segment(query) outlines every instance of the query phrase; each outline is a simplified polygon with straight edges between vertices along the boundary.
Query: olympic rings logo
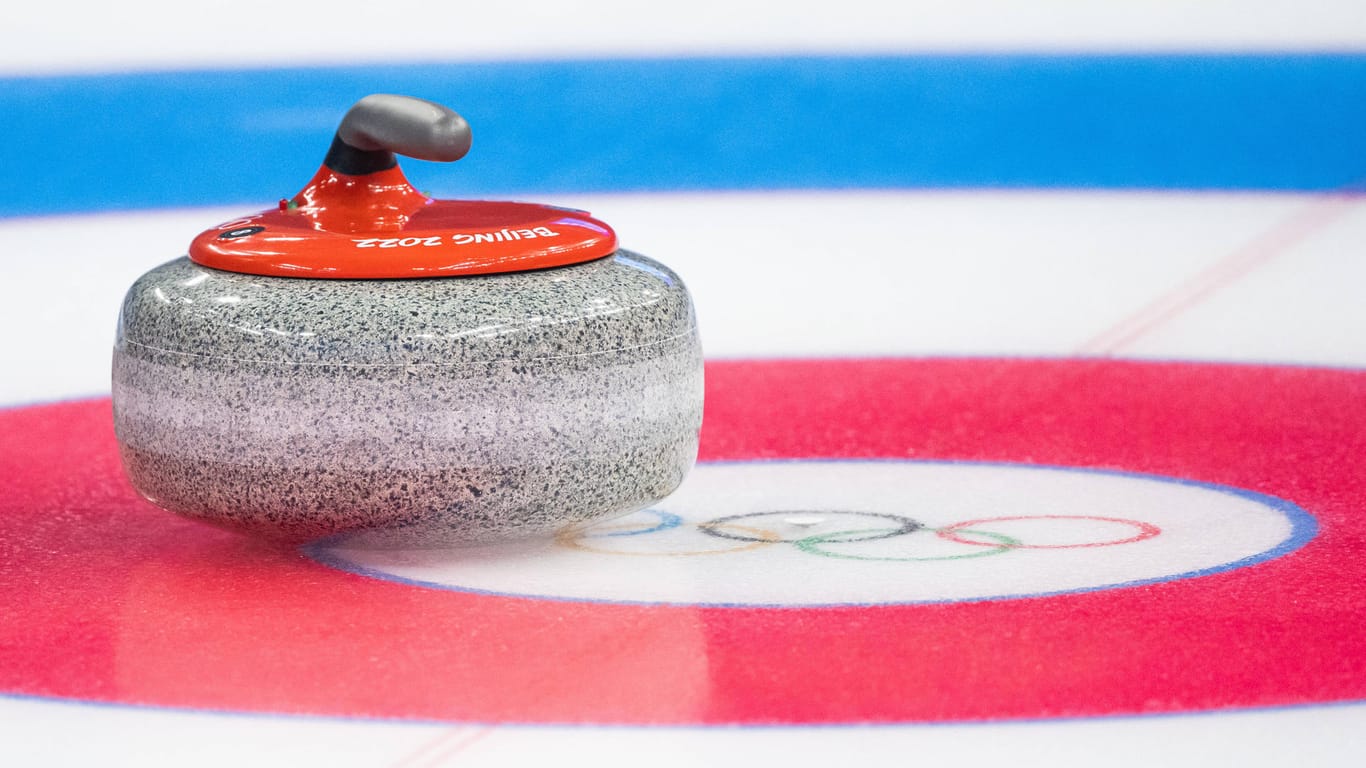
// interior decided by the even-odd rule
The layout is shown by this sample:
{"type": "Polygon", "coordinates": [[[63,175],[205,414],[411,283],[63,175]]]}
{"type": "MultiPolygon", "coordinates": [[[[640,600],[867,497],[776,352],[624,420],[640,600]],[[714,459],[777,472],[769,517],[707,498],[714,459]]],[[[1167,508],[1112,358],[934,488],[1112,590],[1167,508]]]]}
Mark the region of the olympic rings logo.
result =
{"type": "Polygon", "coordinates": [[[837,559],[896,562],[920,562],[962,560],[994,556],[1020,550],[1047,550],[1110,547],[1139,542],[1160,535],[1161,529],[1152,523],[1124,518],[1089,515],[1023,515],[975,518],[933,528],[913,518],[889,513],[854,511],[772,511],[723,516],[692,524],[676,514],[652,508],[645,511],[656,519],[653,524],[607,523],[563,531],[555,540],[563,547],[600,554],[632,556],[668,556],[672,557],[732,554],[787,544],[806,554],[837,559]],[[1019,536],[991,530],[993,526],[1029,521],[1055,521],[1054,525],[1081,522],[1110,524],[1125,529],[1122,535],[1097,540],[1056,543],[1028,542],[1019,536]],[[924,533],[943,543],[952,544],[957,551],[942,555],[908,556],[841,551],[836,545],[912,537],[924,533]],[[640,541],[645,537],[691,528],[722,546],[677,551],[649,546],[637,550],[617,549],[603,545],[612,540],[640,541]],[[787,527],[801,529],[825,520],[828,515],[866,519],[874,526],[787,536],[772,528],[774,518],[787,527]]]}

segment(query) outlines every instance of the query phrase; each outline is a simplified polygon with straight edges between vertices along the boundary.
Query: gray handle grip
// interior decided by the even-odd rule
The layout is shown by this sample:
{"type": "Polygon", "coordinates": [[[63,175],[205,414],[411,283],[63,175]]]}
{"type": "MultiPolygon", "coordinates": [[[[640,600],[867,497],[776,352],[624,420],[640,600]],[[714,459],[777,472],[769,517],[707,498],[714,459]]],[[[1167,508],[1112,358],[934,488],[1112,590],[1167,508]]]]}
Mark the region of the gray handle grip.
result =
{"type": "Polygon", "coordinates": [[[358,101],[345,115],[338,129],[338,135],[348,144],[358,149],[368,151],[384,150],[419,159],[446,162],[458,160],[468,152],[472,140],[470,128],[464,118],[447,107],[428,101],[411,97],[386,94],[373,94],[358,101]]]}
{"type": "Polygon", "coordinates": [[[458,160],[468,152],[472,139],[468,123],[456,112],[439,104],[411,97],[387,94],[373,94],[358,101],[343,117],[325,164],[336,171],[351,174],[369,173],[396,165],[395,153],[419,159],[446,162],[458,160]]]}

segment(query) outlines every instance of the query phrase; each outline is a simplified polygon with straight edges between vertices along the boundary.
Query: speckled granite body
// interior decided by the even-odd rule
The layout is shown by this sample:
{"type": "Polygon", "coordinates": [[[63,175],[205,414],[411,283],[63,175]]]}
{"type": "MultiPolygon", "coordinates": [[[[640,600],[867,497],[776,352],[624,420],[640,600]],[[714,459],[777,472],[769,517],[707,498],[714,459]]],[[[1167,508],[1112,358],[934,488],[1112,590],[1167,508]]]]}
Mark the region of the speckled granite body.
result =
{"type": "Polygon", "coordinates": [[[179,258],[148,273],[129,290],[121,313],[113,366],[115,424],[125,464],[134,485],[159,506],[192,517],[293,542],[343,535],[349,545],[439,546],[553,532],[567,525],[632,512],[676,489],[695,458],[702,403],[702,359],[691,301],[680,279],[665,267],[639,254],[622,251],[594,262],[544,271],[475,277],[360,281],[272,278],[217,271],[179,258]]]}

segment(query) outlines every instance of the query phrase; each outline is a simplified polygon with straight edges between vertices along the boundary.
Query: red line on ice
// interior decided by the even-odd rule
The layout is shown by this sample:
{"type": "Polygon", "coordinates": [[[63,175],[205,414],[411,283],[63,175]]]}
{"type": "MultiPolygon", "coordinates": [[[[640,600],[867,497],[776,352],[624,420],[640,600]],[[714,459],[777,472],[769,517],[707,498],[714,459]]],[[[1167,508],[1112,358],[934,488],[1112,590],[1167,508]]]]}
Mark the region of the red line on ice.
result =
{"type": "Polygon", "coordinates": [[[1361,193],[1337,192],[1325,196],[1259,235],[1218,262],[1083,344],[1078,351],[1084,354],[1104,355],[1119,352],[1143,336],[1204,300],[1209,296],[1272,260],[1340,218],[1351,209],[1351,204],[1362,199],[1361,193]]]}

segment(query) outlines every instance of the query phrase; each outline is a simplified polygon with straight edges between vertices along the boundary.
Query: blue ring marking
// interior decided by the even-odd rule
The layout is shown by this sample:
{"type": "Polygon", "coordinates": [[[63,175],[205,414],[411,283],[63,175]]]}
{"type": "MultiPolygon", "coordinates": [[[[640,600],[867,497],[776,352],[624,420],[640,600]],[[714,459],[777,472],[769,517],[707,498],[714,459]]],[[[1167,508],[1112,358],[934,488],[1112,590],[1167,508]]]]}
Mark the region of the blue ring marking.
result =
{"type": "Polygon", "coordinates": [[[455,106],[475,125],[475,152],[458,164],[405,163],[417,187],[445,196],[663,190],[906,188],[1112,188],[1333,190],[1366,176],[1366,54],[966,55],[754,57],[451,63],[0,78],[0,161],[12,183],[0,186],[0,210],[5,216],[222,204],[264,207],[297,191],[316,170],[345,108],[370,91],[413,93],[455,106]]]}
{"type": "Polygon", "coordinates": [[[989,725],[1021,725],[1105,721],[1121,721],[1220,716],[1297,711],[1315,708],[1366,707],[1366,699],[1352,699],[1317,702],[1239,706],[1214,709],[1135,712],[1093,715],[1036,716],[1007,719],[922,720],[797,723],[737,722],[694,724],[652,723],[648,724],[570,721],[535,722],[524,721],[449,720],[358,715],[353,716],[275,711],[257,711],[175,706],[117,701],[75,699],[48,695],[11,692],[0,692],[0,699],[56,705],[192,716],[197,715],[219,716],[250,720],[344,723],[370,723],[400,726],[479,726],[533,730],[557,728],[588,728],[624,731],[707,731],[739,728],[749,731],[833,730],[851,728],[890,729],[912,727],[973,727],[989,725]]]}
{"type": "Polygon", "coordinates": [[[989,467],[1051,471],[1124,477],[1188,486],[1242,498],[1281,512],[1291,524],[1291,532],[1284,541],[1269,550],[1216,566],[1163,576],[1075,589],[1045,592],[998,595],[981,598],[803,604],[651,601],[637,600],[608,600],[508,592],[456,586],[399,576],[353,563],[326,549],[320,542],[299,548],[305,556],[321,564],[344,572],[399,584],[461,593],[557,602],[623,605],[755,609],[800,610],[830,608],[989,602],[1050,597],[1136,587],[1207,576],[1251,566],[1279,558],[1300,549],[1317,535],[1319,527],[1317,519],[1299,506],[1280,498],[1240,488],[1190,479],[1114,469],[1005,462],[950,460],[911,460],[884,458],[848,459],[809,457],[794,459],[767,459],[702,462],[698,465],[783,464],[837,463],[842,464],[882,464],[889,463],[989,467]]]}
{"type": "Polygon", "coordinates": [[[645,529],[617,531],[605,533],[586,533],[593,528],[589,528],[578,538],[600,538],[644,535],[672,529],[681,525],[683,521],[679,515],[658,509],[641,510],[653,514],[660,520],[654,526],[645,529]]]}

